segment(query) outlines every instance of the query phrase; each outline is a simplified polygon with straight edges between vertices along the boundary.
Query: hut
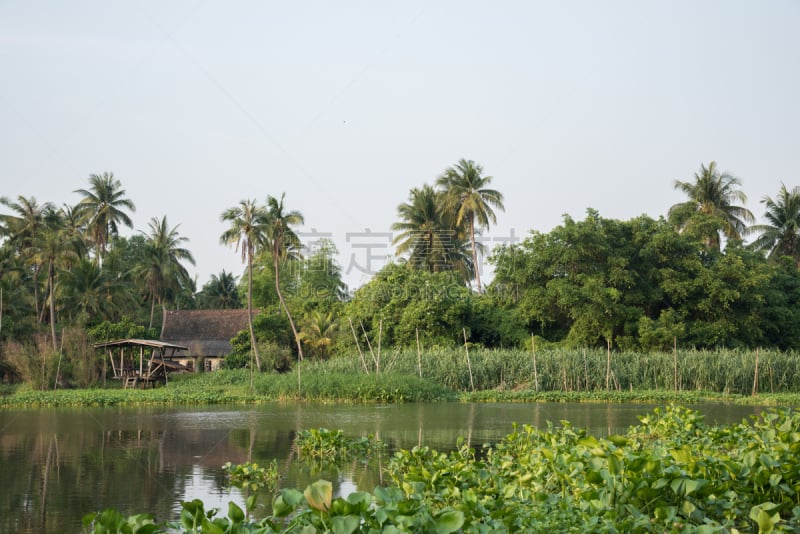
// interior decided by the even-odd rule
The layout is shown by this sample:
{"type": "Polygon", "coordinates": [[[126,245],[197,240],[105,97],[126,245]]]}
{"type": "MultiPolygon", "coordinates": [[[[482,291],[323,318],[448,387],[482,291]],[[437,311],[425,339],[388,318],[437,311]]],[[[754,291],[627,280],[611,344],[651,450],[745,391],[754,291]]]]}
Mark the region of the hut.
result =
{"type": "MultiPolygon", "coordinates": [[[[161,333],[160,338],[162,342],[177,344],[188,347],[186,353],[179,356],[178,361],[191,369],[198,370],[201,365],[204,371],[216,371],[224,357],[232,351],[231,341],[240,331],[248,329],[247,309],[216,309],[214,310],[164,310],[161,333]]],[[[254,310],[254,315],[259,312],[254,310]]]]}
{"type": "Polygon", "coordinates": [[[168,372],[179,372],[189,370],[174,359],[178,351],[187,350],[187,347],[154,340],[136,339],[121,339],[118,340],[94,344],[95,349],[106,349],[111,365],[113,378],[121,380],[124,388],[141,386],[142,387],[154,386],[158,383],[167,384],[168,372]]]}

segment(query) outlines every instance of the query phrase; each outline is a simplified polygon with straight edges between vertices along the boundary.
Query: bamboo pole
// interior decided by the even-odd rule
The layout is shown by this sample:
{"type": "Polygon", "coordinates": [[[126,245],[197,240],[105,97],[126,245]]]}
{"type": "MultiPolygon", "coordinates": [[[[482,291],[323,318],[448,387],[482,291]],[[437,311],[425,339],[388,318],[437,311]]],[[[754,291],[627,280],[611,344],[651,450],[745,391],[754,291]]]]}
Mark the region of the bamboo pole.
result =
{"type": "Polygon", "coordinates": [[[533,362],[534,382],[534,389],[537,394],[539,389],[538,380],[537,363],[536,359],[535,342],[535,338],[533,333],[531,333],[532,358],[533,362]]]}
{"type": "Polygon", "coordinates": [[[381,355],[381,351],[382,329],[382,319],[380,319],[379,322],[378,345],[377,343],[377,365],[378,373],[380,368],[381,355]]]}
{"type": "Polygon", "coordinates": [[[362,350],[361,350],[359,341],[353,325],[352,321],[349,317],[348,319],[354,338],[359,354],[361,361],[365,371],[365,373],[369,374],[369,371],[362,350]]]}
{"type": "Polygon", "coordinates": [[[754,396],[758,394],[759,367],[759,349],[756,347],[755,362],[754,377],[753,381],[752,394],[754,396]]]}
{"type": "Polygon", "coordinates": [[[379,374],[379,364],[375,356],[375,353],[373,349],[368,336],[366,332],[364,327],[363,322],[360,321],[360,326],[364,336],[365,340],[370,352],[372,359],[376,366],[376,374],[379,374]]]}
{"type": "Polygon", "coordinates": [[[585,387],[586,391],[589,391],[590,387],[589,386],[588,365],[586,352],[586,348],[583,349],[584,371],[585,387]]]}
{"type": "Polygon", "coordinates": [[[674,391],[678,392],[678,378],[677,355],[677,339],[678,338],[674,337],[673,350],[673,363],[674,385],[674,391]]]}
{"type": "Polygon", "coordinates": [[[471,388],[474,393],[475,390],[473,376],[471,368],[471,363],[469,355],[467,339],[465,328],[462,328],[462,331],[464,339],[464,344],[466,357],[468,368],[471,388]]]}
{"type": "Polygon", "coordinates": [[[422,377],[421,358],[421,354],[419,336],[419,330],[420,329],[416,328],[416,338],[418,362],[418,369],[420,380],[422,377]]]}

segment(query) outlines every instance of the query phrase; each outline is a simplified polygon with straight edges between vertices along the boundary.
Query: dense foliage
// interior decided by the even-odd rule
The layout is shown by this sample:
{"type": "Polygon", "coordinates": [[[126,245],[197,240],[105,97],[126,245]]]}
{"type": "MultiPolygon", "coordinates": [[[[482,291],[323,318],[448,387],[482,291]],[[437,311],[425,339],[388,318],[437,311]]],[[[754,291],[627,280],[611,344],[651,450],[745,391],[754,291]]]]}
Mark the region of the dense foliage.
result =
{"type": "MultiPolygon", "coordinates": [[[[184,502],[179,523],[158,525],[147,514],[124,518],[113,510],[86,516],[84,523],[89,532],[298,532],[366,533],[411,532],[431,533],[534,532],[797,532],[800,522],[800,414],[787,410],[764,413],[750,421],[726,426],[707,426],[699,413],[675,406],[640,417],[640,422],[625,434],[598,438],[564,421],[558,426],[516,428],[498,444],[479,451],[463,446],[446,455],[423,446],[397,452],[387,465],[388,484],[334,499],[331,483],[320,479],[302,491],[283,488],[272,502],[271,515],[251,521],[237,504],[230,502],[227,519],[216,517],[216,510],[205,511],[202,501],[184,502]]],[[[246,503],[247,512],[256,510],[255,494],[246,503]]]]}
{"type": "MultiPolygon", "coordinates": [[[[135,205],[112,173],[89,175],[89,188],[74,191],[80,198],[74,206],[38,202],[34,197],[0,198],[4,213],[0,213],[0,375],[5,382],[22,381],[41,389],[104,384],[108,373],[91,344],[114,335],[157,336],[163,309],[257,307],[259,315],[235,340],[225,367],[287,372],[300,360],[327,360],[358,352],[363,363],[380,361],[382,351],[467,347],[526,349],[535,344],[644,353],[681,349],[800,349],[800,188],[781,187],[776,198],[764,197],[766,224],[755,224],[739,179],[710,161],[687,181],[676,180],[674,186],[688,197],[657,219],[644,215],[628,220],[607,219],[591,208],[583,221],[565,215],[563,223],[546,233],[533,230],[522,242],[496,247],[490,257],[494,278],[489,284],[481,283],[482,231],[488,230],[504,207],[501,191],[489,188],[493,179],[473,160],[462,159],[438,176],[434,184],[411,189],[407,202],[398,205],[394,241],[397,257],[351,294],[345,288],[335,245],[321,233],[303,243],[296,229],[305,219],[300,212],[288,209],[283,196],[244,200],[220,214],[227,228],[218,238],[243,257],[242,277],[221,271],[198,290],[186,267],[195,264],[177,225],[171,226],[165,217],[150,219],[148,229],[125,238],[119,229],[131,226],[135,205]]],[[[564,389],[592,386],[574,381],[565,380],[564,389]]]]}
{"type": "Polygon", "coordinates": [[[762,255],[732,243],[722,252],[709,248],[698,238],[688,233],[679,233],[669,221],[642,216],[628,221],[609,220],[590,210],[585,220],[576,221],[566,215],[563,224],[546,234],[534,232],[520,244],[502,247],[492,256],[496,274],[492,290],[497,303],[527,319],[526,328],[551,341],[562,340],[572,346],[610,345],[625,349],[669,349],[675,344],[681,347],[759,347],[798,348],[800,279],[794,260],[768,261],[762,255]]]}

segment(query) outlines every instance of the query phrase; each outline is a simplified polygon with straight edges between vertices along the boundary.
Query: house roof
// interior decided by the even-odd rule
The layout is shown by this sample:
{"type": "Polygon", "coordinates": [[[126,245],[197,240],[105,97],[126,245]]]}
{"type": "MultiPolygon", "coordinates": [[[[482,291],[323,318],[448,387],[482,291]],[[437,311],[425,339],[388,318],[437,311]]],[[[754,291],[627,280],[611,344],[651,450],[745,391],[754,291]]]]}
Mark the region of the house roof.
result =
{"type": "Polygon", "coordinates": [[[128,347],[137,346],[141,346],[160,349],[163,351],[165,349],[188,350],[188,347],[174,344],[162,341],[130,338],[93,344],[95,348],[99,348],[120,347],[124,346],[128,347]]]}
{"type": "MultiPolygon", "coordinates": [[[[161,341],[171,343],[179,343],[188,347],[188,356],[219,357],[227,355],[232,349],[230,342],[240,331],[248,328],[247,310],[239,309],[221,309],[217,310],[165,310],[162,324],[161,341]]],[[[253,310],[254,316],[259,311],[253,310]]]]}

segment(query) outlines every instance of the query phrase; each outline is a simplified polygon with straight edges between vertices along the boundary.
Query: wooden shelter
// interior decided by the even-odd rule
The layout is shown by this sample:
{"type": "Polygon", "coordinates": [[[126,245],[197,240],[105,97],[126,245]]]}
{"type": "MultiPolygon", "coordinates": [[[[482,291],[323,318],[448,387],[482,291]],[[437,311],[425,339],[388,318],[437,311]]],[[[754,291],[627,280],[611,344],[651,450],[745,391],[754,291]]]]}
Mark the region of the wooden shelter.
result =
{"type": "MultiPolygon", "coordinates": [[[[188,347],[187,352],[176,358],[188,367],[195,369],[201,364],[207,372],[216,370],[224,357],[232,351],[231,340],[241,331],[248,329],[247,309],[214,309],[212,310],[164,310],[160,339],[164,342],[182,345],[188,347]]],[[[257,314],[259,310],[253,310],[253,316],[257,314]]]]}
{"type": "Polygon", "coordinates": [[[189,371],[189,369],[173,359],[178,351],[186,351],[188,347],[155,340],[135,339],[122,339],[93,345],[98,349],[106,349],[112,366],[113,378],[122,380],[124,388],[140,386],[145,387],[153,385],[158,382],[166,384],[168,380],[167,376],[169,372],[189,371]]]}

